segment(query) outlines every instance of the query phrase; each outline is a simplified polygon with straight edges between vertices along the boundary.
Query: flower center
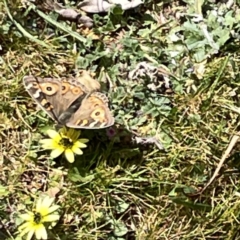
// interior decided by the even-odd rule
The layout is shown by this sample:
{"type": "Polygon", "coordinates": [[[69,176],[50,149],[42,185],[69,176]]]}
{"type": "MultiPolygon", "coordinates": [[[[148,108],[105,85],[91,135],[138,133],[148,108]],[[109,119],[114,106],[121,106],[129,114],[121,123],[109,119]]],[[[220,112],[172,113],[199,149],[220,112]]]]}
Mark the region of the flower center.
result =
{"type": "Polygon", "coordinates": [[[34,214],[34,221],[37,225],[38,224],[41,222],[42,218],[41,214],[37,212],[34,214]]]}
{"type": "Polygon", "coordinates": [[[64,137],[63,136],[59,143],[61,145],[65,147],[66,148],[72,148],[73,144],[73,142],[70,138],[64,137]]]}

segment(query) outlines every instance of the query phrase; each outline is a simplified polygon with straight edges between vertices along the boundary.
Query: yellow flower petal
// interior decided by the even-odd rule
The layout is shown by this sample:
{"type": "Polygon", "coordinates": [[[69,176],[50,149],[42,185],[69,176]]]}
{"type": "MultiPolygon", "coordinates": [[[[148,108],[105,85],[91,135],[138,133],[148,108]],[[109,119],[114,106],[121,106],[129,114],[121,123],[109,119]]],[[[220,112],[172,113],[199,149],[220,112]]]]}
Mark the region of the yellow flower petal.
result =
{"type": "Polygon", "coordinates": [[[47,233],[46,229],[43,224],[39,224],[37,229],[35,231],[35,235],[37,239],[45,239],[43,240],[47,239],[47,233]]]}
{"type": "Polygon", "coordinates": [[[77,140],[74,144],[74,148],[76,145],[76,147],[81,148],[85,148],[88,146],[82,142],[78,141],[77,140]]]}
{"type": "Polygon", "coordinates": [[[52,145],[53,140],[51,139],[42,139],[38,142],[41,144],[50,145],[52,145]]]}
{"type": "Polygon", "coordinates": [[[59,133],[54,130],[48,130],[47,133],[48,134],[50,138],[55,139],[53,140],[57,141],[61,140],[61,137],[59,133]]]}
{"type": "Polygon", "coordinates": [[[31,240],[33,235],[35,231],[36,230],[31,229],[33,230],[29,230],[27,236],[26,240],[31,240]]]}
{"type": "Polygon", "coordinates": [[[60,216],[61,215],[55,214],[49,214],[51,215],[44,216],[43,220],[41,221],[46,222],[53,222],[59,220],[60,216]]]}
{"type": "Polygon", "coordinates": [[[36,203],[36,212],[39,212],[39,208],[40,209],[42,205],[42,200],[44,199],[40,198],[39,198],[36,203]]]}
{"type": "Polygon", "coordinates": [[[36,204],[36,212],[40,213],[42,215],[40,216],[44,216],[48,214],[49,214],[49,208],[52,203],[53,203],[54,199],[55,198],[51,198],[48,196],[43,197],[45,198],[39,198],[36,204]]]}
{"type": "Polygon", "coordinates": [[[60,129],[59,132],[60,135],[66,135],[68,131],[66,127],[64,127],[60,129]]]}
{"type": "Polygon", "coordinates": [[[50,139],[43,139],[39,141],[43,148],[46,149],[52,149],[56,148],[56,145],[58,145],[54,140],[50,139]]]}
{"type": "Polygon", "coordinates": [[[44,208],[49,208],[52,204],[54,202],[55,198],[47,196],[45,196],[42,201],[42,206],[46,207],[44,208]]]}
{"type": "Polygon", "coordinates": [[[75,146],[74,147],[73,145],[72,150],[75,154],[82,155],[83,153],[83,151],[79,148],[75,146]]]}
{"type": "Polygon", "coordinates": [[[65,152],[65,156],[67,160],[71,163],[75,162],[74,161],[74,155],[72,150],[70,149],[66,149],[65,152]]]}
{"type": "Polygon", "coordinates": [[[26,221],[31,221],[33,219],[34,215],[32,212],[28,212],[30,213],[27,213],[19,215],[19,217],[26,221]]]}
{"type": "Polygon", "coordinates": [[[30,222],[25,222],[25,223],[18,227],[18,231],[20,232],[20,236],[23,236],[24,235],[32,229],[32,223],[30,222]]]}
{"type": "Polygon", "coordinates": [[[76,141],[80,135],[81,133],[81,131],[79,130],[77,130],[70,128],[68,131],[67,135],[74,141],[76,141]]]}
{"type": "Polygon", "coordinates": [[[59,147],[59,148],[52,150],[51,154],[49,155],[53,158],[56,158],[61,155],[64,151],[64,148],[63,147],[59,147]]]}
{"type": "Polygon", "coordinates": [[[82,138],[84,139],[82,139],[77,140],[83,143],[85,143],[89,142],[89,139],[82,138]]]}
{"type": "Polygon", "coordinates": [[[81,133],[81,131],[79,130],[74,130],[73,138],[75,142],[77,139],[78,139],[81,133]]]}
{"type": "Polygon", "coordinates": [[[50,207],[48,211],[48,215],[49,214],[55,211],[61,207],[58,205],[54,205],[50,207]]]}

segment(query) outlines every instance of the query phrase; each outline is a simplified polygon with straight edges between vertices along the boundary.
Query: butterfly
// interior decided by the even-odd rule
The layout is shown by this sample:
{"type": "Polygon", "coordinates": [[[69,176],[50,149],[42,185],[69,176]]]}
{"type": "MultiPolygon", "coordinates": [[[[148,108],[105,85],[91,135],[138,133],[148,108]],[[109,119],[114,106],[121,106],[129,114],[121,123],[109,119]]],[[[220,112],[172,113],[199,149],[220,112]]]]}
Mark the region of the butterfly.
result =
{"type": "Polygon", "coordinates": [[[99,129],[108,127],[114,124],[114,119],[108,106],[109,99],[103,93],[99,92],[100,86],[99,82],[94,79],[84,71],[81,76],[75,77],[69,77],[60,79],[56,78],[43,78],[31,76],[25,76],[22,80],[27,91],[36,102],[49,116],[59,124],[72,128],[83,129],[99,129]]]}

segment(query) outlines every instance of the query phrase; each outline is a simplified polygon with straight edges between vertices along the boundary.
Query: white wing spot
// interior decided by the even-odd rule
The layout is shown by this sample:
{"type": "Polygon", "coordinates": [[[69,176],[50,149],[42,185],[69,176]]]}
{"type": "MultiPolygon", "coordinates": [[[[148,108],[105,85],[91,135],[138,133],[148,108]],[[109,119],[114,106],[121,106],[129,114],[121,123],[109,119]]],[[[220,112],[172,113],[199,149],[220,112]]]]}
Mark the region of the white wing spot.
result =
{"type": "Polygon", "coordinates": [[[105,125],[107,124],[103,123],[99,126],[101,127],[105,127],[105,125]]]}
{"type": "Polygon", "coordinates": [[[39,98],[40,96],[41,90],[38,90],[33,94],[34,98],[39,98]]]}
{"type": "Polygon", "coordinates": [[[33,86],[33,84],[31,83],[27,85],[26,84],[26,89],[31,89],[33,86]]]}
{"type": "Polygon", "coordinates": [[[99,122],[95,121],[93,122],[88,126],[91,127],[95,127],[95,125],[99,122]]]}

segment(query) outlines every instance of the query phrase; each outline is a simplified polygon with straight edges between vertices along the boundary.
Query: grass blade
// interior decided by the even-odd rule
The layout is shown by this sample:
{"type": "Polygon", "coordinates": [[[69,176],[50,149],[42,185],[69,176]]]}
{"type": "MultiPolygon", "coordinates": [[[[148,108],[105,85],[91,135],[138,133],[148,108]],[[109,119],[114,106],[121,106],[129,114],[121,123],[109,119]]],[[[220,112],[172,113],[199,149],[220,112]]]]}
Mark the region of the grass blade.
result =
{"type": "Polygon", "coordinates": [[[26,37],[30,40],[38,44],[47,48],[50,48],[50,46],[44,42],[38,39],[36,38],[38,37],[33,36],[28,32],[15,20],[14,19],[11,14],[5,0],[4,1],[4,3],[8,16],[10,19],[15,25],[20,32],[26,37]]]}
{"type": "Polygon", "coordinates": [[[73,31],[65,26],[64,26],[60,23],[54,20],[44,13],[36,8],[33,8],[34,11],[40,16],[48,22],[53,25],[62,30],[62,31],[67,33],[76,39],[83,43],[86,43],[86,39],[77,33],[73,31]]]}

